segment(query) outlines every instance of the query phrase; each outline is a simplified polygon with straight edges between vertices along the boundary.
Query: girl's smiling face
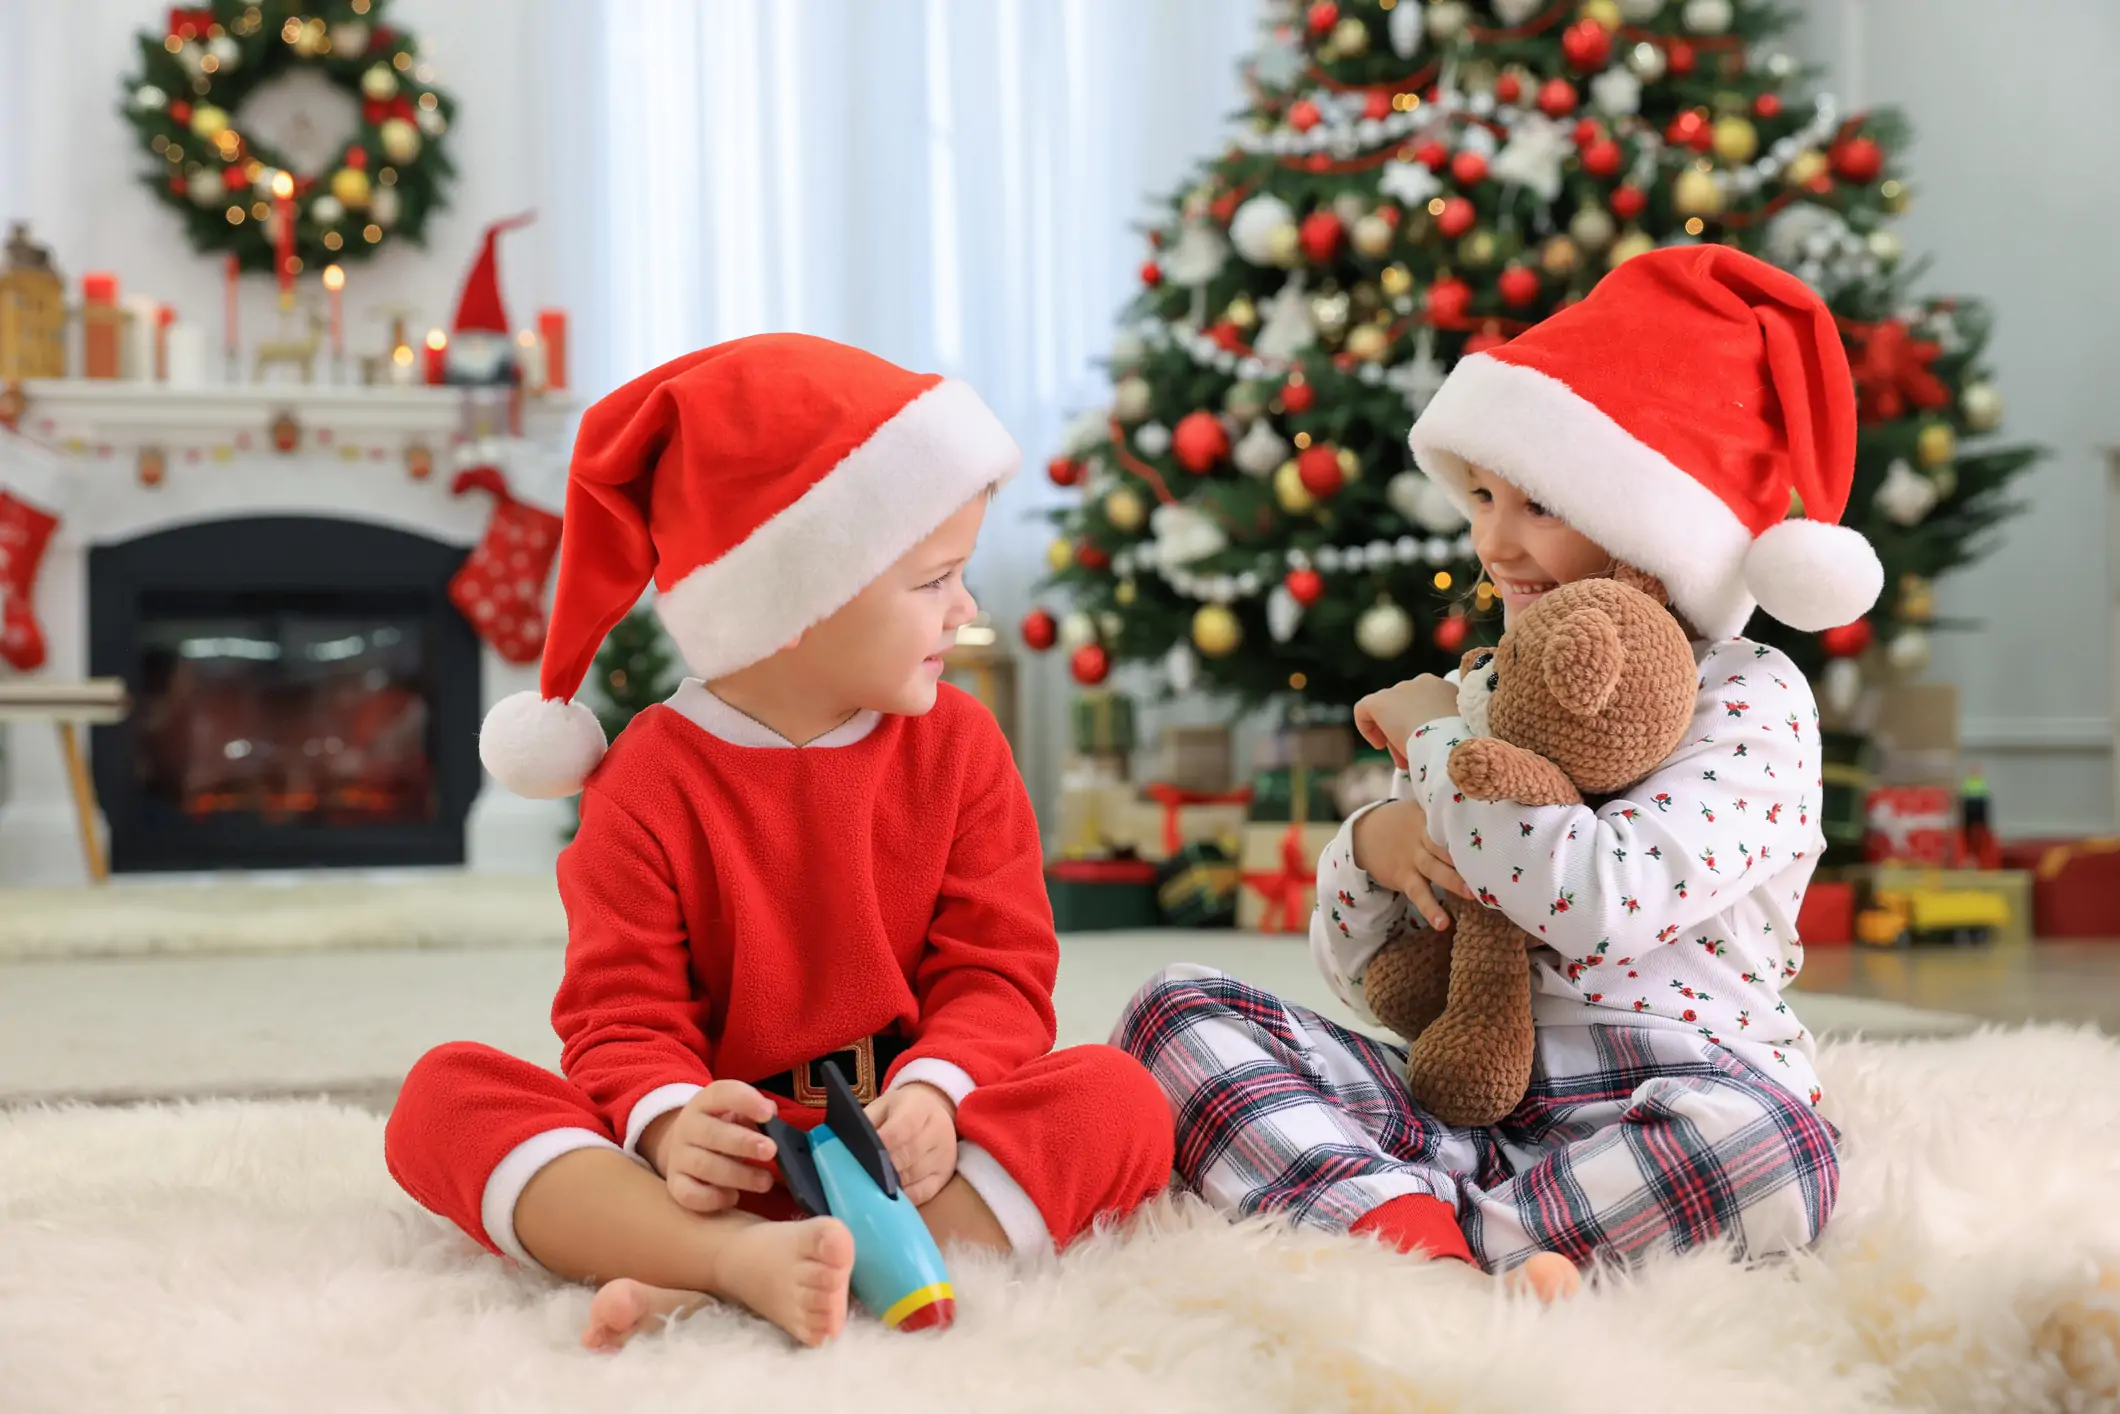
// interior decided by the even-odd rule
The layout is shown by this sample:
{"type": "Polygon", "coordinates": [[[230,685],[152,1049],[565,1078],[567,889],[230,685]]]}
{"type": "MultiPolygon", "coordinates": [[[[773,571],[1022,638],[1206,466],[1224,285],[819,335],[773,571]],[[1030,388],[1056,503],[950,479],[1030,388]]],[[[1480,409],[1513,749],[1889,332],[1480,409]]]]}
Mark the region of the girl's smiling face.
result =
{"type": "Polygon", "coordinates": [[[1504,607],[1505,624],[1536,599],[1562,584],[1611,573],[1614,557],[1498,475],[1476,464],[1468,466],[1471,507],[1471,537],[1477,554],[1504,607]]]}

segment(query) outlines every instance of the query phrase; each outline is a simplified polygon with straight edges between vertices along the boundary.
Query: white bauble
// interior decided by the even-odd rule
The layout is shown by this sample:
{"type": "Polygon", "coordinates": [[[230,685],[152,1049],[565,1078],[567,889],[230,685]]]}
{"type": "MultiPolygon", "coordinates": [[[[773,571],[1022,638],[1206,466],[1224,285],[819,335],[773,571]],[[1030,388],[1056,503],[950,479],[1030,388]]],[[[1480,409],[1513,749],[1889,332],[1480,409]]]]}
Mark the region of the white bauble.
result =
{"type": "Polygon", "coordinates": [[[1133,441],[1143,455],[1157,457],[1168,451],[1172,440],[1172,435],[1168,427],[1159,422],[1148,422],[1139,427],[1133,435],[1133,441]]]}
{"type": "Polygon", "coordinates": [[[379,225],[387,229],[395,224],[401,213],[401,200],[394,186],[376,186],[372,191],[368,205],[369,215],[379,225]]]}
{"type": "Polygon", "coordinates": [[[224,33],[209,40],[206,49],[216,60],[217,72],[224,74],[233,70],[239,65],[242,55],[241,47],[233,37],[224,33]]]}
{"type": "Polygon", "coordinates": [[[1355,632],[1356,643],[1365,654],[1381,660],[1387,660],[1403,654],[1413,642],[1414,628],[1411,618],[1402,608],[1387,599],[1379,602],[1363,612],[1357,621],[1355,632]]]}
{"type": "Polygon", "coordinates": [[[1173,693],[1182,694],[1190,692],[1197,683],[1198,671],[1198,659],[1189,644],[1181,640],[1175,643],[1164,658],[1164,669],[1173,693]]]}
{"type": "Polygon", "coordinates": [[[1853,711],[1860,698],[1862,687],[1861,670],[1856,660],[1848,658],[1834,658],[1827,663],[1822,680],[1822,697],[1825,705],[1835,713],[1844,715],[1853,711]]]}
{"type": "Polygon", "coordinates": [[[1265,611],[1270,636],[1275,643],[1286,643],[1294,636],[1304,615],[1304,607],[1284,585],[1276,585],[1266,598],[1265,611]]]}
{"type": "Polygon", "coordinates": [[[1618,117],[1630,116],[1638,112],[1641,104],[1642,77],[1624,66],[1613,66],[1596,75],[1590,83],[1592,101],[1595,107],[1609,116],[1618,117]]]}
{"type": "Polygon", "coordinates": [[[370,38],[368,26],[363,22],[351,21],[332,25],[327,33],[333,53],[340,59],[355,58],[366,52],[370,38]]]}
{"type": "Polygon", "coordinates": [[[1459,0],[1437,0],[1428,7],[1426,14],[1426,25],[1429,36],[1439,43],[1449,43],[1459,37],[1466,29],[1470,21],[1469,8],[1459,0]]]}
{"type": "Polygon", "coordinates": [[[1058,628],[1058,644],[1063,651],[1070,652],[1098,640],[1097,626],[1089,613],[1078,609],[1070,611],[1063,616],[1058,628]]]}
{"type": "Polygon", "coordinates": [[[1887,648],[1887,657],[1892,666],[1904,672],[1916,672],[1927,666],[1930,660],[1931,650],[1927,633],[1919,628],[1909,627],[1899,631],[1893,638],[1887,648]]]}
{"type": "Polygon", "coordinates": [[[1276,431],[1266,418],[1260,417],[1236,444],[1232,452],[1232,461],[1244,474],[1258,478],[1268,478],[1290,454],[1290,445],[1276,431]]]}
{"type": "Polygon", "coordinates": [[[1109,356],[1111,364],[1117,369],[1123,371],[1139,365],[1146,356],[1146,343],[1138,331],[1128,328],[1122,328],[1114,335],[1109,356]]]}
{"type": "Polygon", "coordinates": [[[339,199],[327,193],[317,197],[310,203],[309,212],[311,220],[320,225],[334,225],[344,218],[345,210],[339,199]]]}
{"type": "Polygon", "coordinates": [[[1992,383],[1974,382],[1965,386],[1960,395],[1960,408],[1971,431],[1984,432],[1998,426],[2003,416],[2004,407],[2002,395],[1992,383]]]}
{"type": "Polygon", "coordinates": [[[1420,6],[1410,3],[1398,4],[1388,13],[1387,24],[1389,41],[1394,54],[1402,60],[1410,60],[1419,53],[1423,38],[1423,14],[1420,6]]]}
{"type": "Polygon", "coordinates": [[[1152,406],[1153,394],[1148,382],[1137,375],[1130,375],[1120,379],[1115,386],[1112,409],[1114,416],[1124,423],[1137,423],[1147,416],[1152,406]]]}
{"type": "Polygon", "coordinates": [[[1495,15],[1506,27],[1520,26],[1546,8],[1545,0],[1491,0],[1495,15]]]}
{"type": "Polygon", "coordinates": [[[1286,238],[1292,238],[1297,230],[1293,212],[1282,200],[1268,193],[1250,197],[1236,209],[1229,228],[1230,242],[1242,258],[1255,265],[1270,266],[1281,264],[1280,255],[1285,248],[1283,237],[1277,236],[1276,232],[1286,232],[1286,238]]]}
{"type": "Polygon", "coordinates": [[[1602,207],[1585,204],[1572,219],[1569,226],[1569,236],[1580,246],[1588,250],[1599,251],[1607,247],[1617,235],[1615,219],[1602,207]]]}
{"type": "Polygon", "coordinates": [[[1156,558],[1167,568],[1179,568],[1219,553],[1227,546],[1227,537],[1218,525],[1199,510],[1186,504],[1159,504],[1151,514],[1151,525],[1156,544],[1156,558]]]}
{"type": "Polygon", "coordinates": [[[1628,52],[1626,61],[1627,67],[1642,82],[1654,82],[1662,78],[1668,68],[1668,60],[1664,50],[1659,45],[1645,41],[1633,45],[1628,52]]]}
{"type": "Polygon", "coordinates": [[[1886,516],[1897,524],[1910,527],[1922,521],[1940,498],[1941,493],[1933,481],[1916,470],[1904,459],[1895,459],[1888,467],[1886,476],[1875,494],[1875,503],[1886,516]]]}
{"type": "Polygon", "coordinates": [[[1706,35],[1720,35],[1728,30],[1734,17],[1731,0],[1687,0],[1682,13],[1683,24],[1693,33],[1706,35]]]}
{"type": "Polygon", "coordinates": [[[135,90],[133,97],[135,106],[144,111],[159,111],[166,107],[168,95],[161,89],[153,85],[144,85],[135,90]]]}
{"type": "Polygon", "coordinates": [[[201,169],[188,179],[187,194],[198,206],[209,207],[220,202],[225,192],[225,185],[219,169],[209,166],[201,169]]]}

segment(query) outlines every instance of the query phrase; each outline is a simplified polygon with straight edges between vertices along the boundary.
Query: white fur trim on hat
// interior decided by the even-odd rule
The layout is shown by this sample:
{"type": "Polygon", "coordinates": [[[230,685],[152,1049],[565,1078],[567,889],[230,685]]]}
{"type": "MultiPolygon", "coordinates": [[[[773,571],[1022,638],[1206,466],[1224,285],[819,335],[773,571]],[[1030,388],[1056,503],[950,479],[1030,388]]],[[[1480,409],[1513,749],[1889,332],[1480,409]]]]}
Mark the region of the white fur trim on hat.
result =
{"type": "Polygon", "coordinates": [[[1876,603],[1883,586],[1883,569],[1873,547],[1860,533],[1843,526],[1806,519],[1790,519],[1770,527],[1756,539],[1745,557],[1743,572],[1747,586],[1762,608],[1780,622],[1799,630],[1817,632],[1843,625],[1863,616],[1876,603]]]}
{"type": "Polygon", "coordinates": [[[693,674],[710,681],[764,659],[840,608],[972,499],[1015,473],[1022,453],[999,420],[967,384],[945,379],[909,402],[795,501],[719,558],[692,571],[655,601],[658,614],[693,674]]]}
{"type": "Polygon", "coordinates": [[[1598,407],[1550,375],[1477,353],[1460,359],[1410,431],[1409,443],[1419,465],[1469,515],[1469,465],[1477,464],[1498,475],[1620,560],[1661,578],[1681,615],[1701,634],[1715,640],[1740,633],[1756,607],[1741,569],[1753,538],[1747,526],[1707,486],[1623,429],[1598,407]]]}
{"type": "Polygon", "coordinates": [[[502,697],[485,717],[479,740],[480,759],[488,771],[509,791],[530,799],[558,799],[578,793],[606,750],[605,732],[593,711],[579,702],[544,698],[533,690],[502,697]]]}

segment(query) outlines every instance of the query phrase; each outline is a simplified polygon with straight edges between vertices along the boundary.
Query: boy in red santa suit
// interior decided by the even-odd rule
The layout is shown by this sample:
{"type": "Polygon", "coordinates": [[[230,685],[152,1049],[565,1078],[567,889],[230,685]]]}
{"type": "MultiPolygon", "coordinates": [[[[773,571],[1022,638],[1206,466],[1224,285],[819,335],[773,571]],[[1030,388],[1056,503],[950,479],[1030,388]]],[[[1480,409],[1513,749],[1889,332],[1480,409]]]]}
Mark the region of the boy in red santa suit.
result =
{"type": "Polygon", "coordinates": [[[1162,1189],[1172,1166],[1171,1120],[1158,1086],[1137,1061],[1105,1045],[1052,1052],[1057,949],[1033,813],[997,722],[976,700],[940,682],[944,655],[976,608],[961,579],[992,491],[1021,461],[1009,435],[971,389],[814,337],[767,334],[679,358],[614,392],[585,415],[570,472],[558,580],[538,691],[502,700],[485,723],[480,755],[505,786],[535,797],[583,793],[580,830],[558,864],[570,944],[552,1019],[563,1041],[562,1077],[477,1044],[443,1045],[412,1068],[385,1134],[388,1165],[408,1193],[494,1251],[569,1278],[600,1281],[584,1343],[609,1349],[647,1322],[717,1298],[745,1306],[811,1345],[836,1335],[846,1317],[853,1239],[836,1219],[802,1219],[770,1167],[774,1145],[757,1127],[774,1114],[805,1129],[823,1117],[816,1063],[832,1057],[856,1084],[914,1202],[939,1240],[1025,1253],[1050,1252],[1162,1189]],[[659,616],[696,677],[636,718],[609,752],[593,714],[572,700],[602,639],[653,579],[659,616]]]}

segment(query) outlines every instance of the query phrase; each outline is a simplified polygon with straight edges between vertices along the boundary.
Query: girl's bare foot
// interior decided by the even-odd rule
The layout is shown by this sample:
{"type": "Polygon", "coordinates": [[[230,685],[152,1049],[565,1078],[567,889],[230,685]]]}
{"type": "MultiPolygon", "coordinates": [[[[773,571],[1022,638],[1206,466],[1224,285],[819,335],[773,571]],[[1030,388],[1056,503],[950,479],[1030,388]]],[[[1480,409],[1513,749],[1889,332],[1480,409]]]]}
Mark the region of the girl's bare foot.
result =
{"type": "Polygon", "coordinates": [[[654,1286],[631,1279],[617,1279],[604,1284],[593,1299],[589,1319],[581,1340],[587,1349],[609,1352],[621,1348],[631,1336],[655,1322],[673,1320],[693,1311],[710,1299],[702,1293],[654,1286]]]}
{"type": "Polygon", "coordinates": [[[1575,1295],[1581,1288],[1580,1272],[1567,1258],[1556,1253],[1539,1253],[1532,1256],[1508,1274],[1506,1280],[1511,1291],[1529,1291],[1548,1303],[1575,1295]]]}
{"type": "Polygon", "coordinates": [[[845,1324],[854,1247],[850,1231],[837,1219],[820,1218],[797,1222],[757,1222],[728,1235],[716,1259],[716,1291],[781,1327],[806,1346],[817,1346],[836,1336],[845,1324]]]}

